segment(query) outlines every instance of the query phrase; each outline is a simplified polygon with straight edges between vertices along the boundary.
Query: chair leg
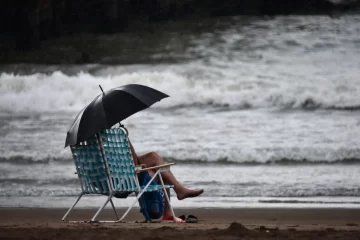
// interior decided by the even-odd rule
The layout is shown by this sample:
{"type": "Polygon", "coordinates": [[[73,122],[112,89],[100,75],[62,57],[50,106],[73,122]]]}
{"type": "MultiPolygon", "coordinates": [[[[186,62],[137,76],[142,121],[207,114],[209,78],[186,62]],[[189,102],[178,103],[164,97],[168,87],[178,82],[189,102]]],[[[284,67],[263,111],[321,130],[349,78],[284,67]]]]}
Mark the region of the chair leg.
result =
{"type": "Polygon", "coordinates": [[[140,191],[139,195],[138,193],[135,200],[130,206],[127,210],[117,222],[121,222],[127,215],[142,195],[146,190],[151,183],[156,177],[159,173],[159,171],[154,174],[154,175],[149,181],[142,191],[140,191]]]}
{"type": "Polygon", "coordinates": [[[91,222],[95,222],[97,217],[100,213],[106,206],[113,196],[113,193],[111,193],[108,197],[104,204],[102,205],[96,213],[91,220],[91,222]]]}
{"type": "Polygon", "coordinates": [[[64,216],[63,215],[62,221],[65,221],[67,216],[68,216],[75,206],[79,201],[84,194],[82,193],[81,192],[77,199],[74,203],[69,209],[64,216]]]}
{"type": "Polygon", "coordinates": [[[121,222],[127,215],[133,207],[139,200],[139,199],[145,191],[146,190],[146,186],[139,194],[138,193],[134,202],[133,202],[127,210],[117,222],[121,222]]]}
{"type": "Polygon", "coordinates": [[[174,211],[170,202],[170,199],[167,193],[163,180],[161,174],[159,174],[159,178],[163,188],[164,193],[166,197],[166,199],[169,205],[174,221],[176,217],[174,211]]]}
{"type": "Polygon", "coordinates": [[[114,211],[117,221],[119,219],[118,215],[113,202],[111,198],[110,201],[110,202],[114,211]]]}

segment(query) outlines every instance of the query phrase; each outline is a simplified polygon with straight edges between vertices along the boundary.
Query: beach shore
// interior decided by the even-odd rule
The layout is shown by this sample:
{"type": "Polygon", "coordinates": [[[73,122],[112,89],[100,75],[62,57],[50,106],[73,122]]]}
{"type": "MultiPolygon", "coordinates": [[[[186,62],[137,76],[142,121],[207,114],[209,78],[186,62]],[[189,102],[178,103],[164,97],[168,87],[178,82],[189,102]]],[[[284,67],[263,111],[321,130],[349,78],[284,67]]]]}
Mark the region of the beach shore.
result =
{"type": "MultiPolygon", "coordinates": [[[[303,209],[277,208],[221,209],[217,208],[201,209],[175,209],[178,216],[183,214],[187,215],[191,214],[198,217],[199,223],[176,224],[172,223],[141,223],[144,219],[138,208],[132,210],[126,219],[127,223],[76,223],[62,222],[61,218],[67,209],[23,208],[0,208],[0,239],[98,239],[102,238],[117,239],[186,239],[190,237],[196,237],[196,239],[289,239],[360,239],[360,209],[303,209]]],[[[89,220],[97,209],[76,209],[70,216],[68,220],[89,220]]],[[[100,215],[99,220],[114,220],[114,214],[109,208],[100,215]]],[[[125,209],[118,209],[118,214],[122,213],[125,209]]]]}

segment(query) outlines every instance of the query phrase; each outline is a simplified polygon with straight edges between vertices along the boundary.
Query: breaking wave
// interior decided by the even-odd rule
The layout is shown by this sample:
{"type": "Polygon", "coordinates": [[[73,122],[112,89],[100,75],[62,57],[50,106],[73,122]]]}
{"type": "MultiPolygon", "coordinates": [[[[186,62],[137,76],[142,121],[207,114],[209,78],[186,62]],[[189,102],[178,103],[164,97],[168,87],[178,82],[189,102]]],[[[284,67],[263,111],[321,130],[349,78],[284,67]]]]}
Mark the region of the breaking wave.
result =
{"type": "MultiPolygon", "coordinates": [[[[273,107],[276,107],[281,110],[289,110],[293,109],[304,110],[326,110],[349,111],[356,111],[360,110],[360,105],[336,106],[337,105],[332,106],[321,103],[316,103],[313,99],[309,98],[302,101],[304,102],[299,103],[295,101],[279,104],[274,104],[273,107]]],[[[257,108],[267,107],[265,106],[256,106],[246,101],[240,104],[236,104],[232,105],[225,103],[218,103],[211,100],[207,102],[197,102],[186,104],[182,104],[171,106],[167,108],[163,108],[163,110],[174,110],[194,108],[202,109],[207,108],[211,108],[215,111],[232,111],[257,108]]]]}
{"type": "Polygon", "coordinates": [[[228,79],[225,75],[222,80],[208,75],[194,79],[178,69],[156,71],[145,68],[141,71],[133,72],[123,72],[113,76],[110,70],[105,74],[98,76],[83,72],[70,76],[58,71],[48,74],[17,75],[5,73],[0,74],[0,110],[4,112],[39,112],[78,111],[100,93],[99,84],[105,89],[130,83],[137,83],[151,86],[168,94],[172,97],[154,105],[152,109],[172,110],[192,108],[203,109],[211,109],[223,111],[229,111],[256,108],[266,108],[311,110],[322,109],[329,110],[356,111],[360,109],[360,85],[356,81],[347,83],[337,82],[326,83],[322,82],[304,83],[294,83],[292,79],[284,80],[259,79],[251,81],[247,79],[228,79]]]}
{"type": "Polygon", "coordinates": [[[3,178],[5,179],[0,179],[0,185],[5,184],[11,184],[30,185],[35,185],[39,187],[40,186],[45,186],[50,184],[53,185],[57,185],[61,186],[68,185],[78,185],[79,183],[79,179],[76,178],[72,179],[65,178],[63,179],[49,179],[41,180],[37,179],[19,178],[3,178]]]}
{"type": "MultiPolygon", "coordinates": [[[[246,166],[269,165],[303,165],[336,164],[360,164],[360,158],[350,158],[330,160],[321,160],[297,159],[290,159],[286,158],[270,160],[262,161],[253,161],[255,160],[247,161],[241,161],[233,159],[222,158],[210,161],[202,159],[182,159],[171,157],[164,157],[165,162],[174,162],[178,164],[183,164],[187,165],[192,164],[197,164],[204,165],[202,164],[219,165],[241,165],[246,166]]],[[[44,164],[72,164],[73,160],[71,157],[67,158],[42,158],[38,159],[26,156],[12,156],[8,157],[0,157],[0,163],[6,163],[14,165],[21,165],[44,164]]]]}
{"type": "Polygon", "coordinates": [[[262,203],[281,203],[298,204],[360,204],[360,201],[330,201],[332,200],[326,201],[314,201],[308,200],[310,201],[298,200],[283,200],[274,199],[270,200],[260,200],[257,202],[262,203]]]}
{"type": "Polygon", "coordinates": [[[0,163],[8,163],[16,165],[20,165],[39,164],[48,164],[52,162],[58,162],[65,163],[72,162],[74,161],[70,158],[43,158],[37,159],[30,157],[26,156],[22,156],[18,155],[19,156],[1,157],[0,158],[0,163]]]}

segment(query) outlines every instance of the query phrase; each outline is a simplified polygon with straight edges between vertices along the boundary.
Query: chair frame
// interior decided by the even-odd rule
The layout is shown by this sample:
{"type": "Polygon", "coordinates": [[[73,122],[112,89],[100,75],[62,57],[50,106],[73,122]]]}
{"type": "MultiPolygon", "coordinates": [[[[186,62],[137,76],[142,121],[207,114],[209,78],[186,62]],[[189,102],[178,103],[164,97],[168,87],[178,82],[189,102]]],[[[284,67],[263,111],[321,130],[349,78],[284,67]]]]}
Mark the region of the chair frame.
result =
{"type": "MultiPolygon", "coordinates": [[[[150,170],[157,170],[148,183],[142,189],[140,185],[138,178],[135,179],[135,183],[138,191],[135,191],[136,196],[135,199],[122,216],[119,218],[114,204],[112,199],[117,192],[113,182],[110,178],[108,162],[106,161],[106,157],[105,152],[101,138],[99,133],[97,133],[96,136],[99,145],[103,163],[105,167],[105,173],[107,176],[107,182],[109,190],[109,194],[106,200],[91,219],[90,222],[109,222],[114,223],[123,221],[130,211],[139,200],[140,198],[157,176],[160,180],[160,182],[165,195],[167,205],[168,203],[174,220],[175,218],[175,214],[172,205],[171,205],[169,196],[166,190],[167,188],[164,182],[160,172],[169,171],[171,166],[176,164],[172,163],[155,166],[154,167],[142,168],[146,165],[135,166],[135,175],[145,171],[150,170]],[[110,202],[113,210],[115,214],[117,220],[109,221],[97,221],[96,219],[101,212],[106,206],[110,202]]],[[[68,216],[75,207],[80,200],[84,195],[93,195],[96,193],[86,193],[84,190],[83,182],[80,176],[79,177],[81,188],[81,192],[76,200],[73,204],[68,210],[63,217],[61,221],[72,222],[87,222],[85,221],[68,221],[66,220],[68,216]]],[[[122,128],[120,128],[126,135],[127,140],[128,139],[126,131],[122,128]]],[[[127,147],[130,149],[129,142],[127,141],[127,147]]],[[[78,166],[75,160],[74,161],[77,168],[78,166]]],[[[133,158],[131,151],[130,152],[131,158],[133,158]]]]}

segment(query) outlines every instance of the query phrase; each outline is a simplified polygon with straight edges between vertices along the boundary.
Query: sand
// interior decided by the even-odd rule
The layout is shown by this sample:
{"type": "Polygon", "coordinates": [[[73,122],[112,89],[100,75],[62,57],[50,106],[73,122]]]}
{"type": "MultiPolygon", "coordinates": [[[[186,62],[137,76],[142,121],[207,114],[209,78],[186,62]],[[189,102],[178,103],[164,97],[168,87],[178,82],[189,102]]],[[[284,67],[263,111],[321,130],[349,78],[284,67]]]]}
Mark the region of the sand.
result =
{"type": "MultiPolygon", "coordinates": [[[[134,209],[127,218],[125,223],[76,223],[62,222],[61,218],[67,209],[17,208],[0,208],[0,239],[129,239],[134,240],[141,239],[145,240],[178,239],[293,239],[360,239],[360,209],[286,209],[268,208],[262,209],[258,208],[242,209],[176,209],[177,215],[192,214],[198,217],[199,223],[178,224],[170,223],[141,223],[144,219],[138,209],[134,209]]],[[[69,220],[88,220],[97,209],[80,209],[75,211],[70,215],[69,220]]],[[[99,220],[114,220],[114,214],[107,208],[104,213],[100,216],[99,220]]],[[[118,209],[119,215],[125,209],[118,209]]]]}

